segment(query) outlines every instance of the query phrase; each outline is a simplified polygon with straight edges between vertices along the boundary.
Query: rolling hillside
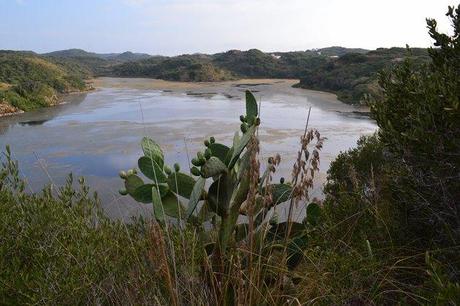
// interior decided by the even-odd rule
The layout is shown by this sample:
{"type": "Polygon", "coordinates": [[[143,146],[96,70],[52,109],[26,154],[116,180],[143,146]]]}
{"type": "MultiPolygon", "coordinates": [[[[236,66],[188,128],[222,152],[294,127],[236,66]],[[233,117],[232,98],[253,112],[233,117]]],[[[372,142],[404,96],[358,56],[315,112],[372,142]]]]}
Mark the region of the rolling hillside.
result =
{"type": "Polygon", "coordinates": [[[58,95],[83,90],[87,88],[84,79],[91,76],[91,71],[82,66],[77,63],[63,62],[56,62],[30,52],[0,51],[0,95],[1,113],[7,113],[21,110],[26,111],[32,110],[38,108],[52,105],[58,102],[58,95]]]}

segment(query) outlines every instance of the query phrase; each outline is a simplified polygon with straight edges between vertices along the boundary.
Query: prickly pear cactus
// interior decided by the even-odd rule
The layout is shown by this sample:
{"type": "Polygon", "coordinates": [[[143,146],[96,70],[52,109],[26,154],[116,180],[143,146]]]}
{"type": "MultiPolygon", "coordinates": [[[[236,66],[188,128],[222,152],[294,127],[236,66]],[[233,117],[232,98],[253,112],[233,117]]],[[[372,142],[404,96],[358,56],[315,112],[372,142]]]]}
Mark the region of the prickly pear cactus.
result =
{"type": "MultiPolygon", "coordinates": [[[[191,162],[190,174],[181,172],[178,164],[173,165],[173,170],[164,163],[164,154],[161,148],[154,140],[147,138],[142,139],[141,145],[144,155],[138,159],[138,167],[143,176],[151,181],[145,183],[141,176],[136,174],[136,170],[120,171],[120,177],[125,181],[125,188],[120,190],[120,194],[130,196],[138,202],[153,204],[155,218],[160,222],[165,222],[168,217],[179,218],[194,225],[203,226],[203,222],[213,215],[219,219],[219,231],[217,240],[214,244],[219,254],[223,254],[229,245],[245,239],[248,233],[248,224],[237,224],[238,217],[248,213],[251,176],[250,170],[251,164],[251,149],[247,147],[255,136],[260,122],[258,106],[256,100],[250,91],[246,91],[246,114],[240,116],[241,124],[241,133],[237,131],[230,146],[225,145],[216,141],[215,137],[204,140],[204,150],[198,152],[191,162]]],[[[285,183],[284,178],[277,184],[263,185],[273,165],[269,164],[265,173],[259,178],[259,182],[256,187],[252,210],[255,214],[255,223],[256,227],[262,224],[269,210],[279,204],[287,201],[292,197],[293,189],[289,183],[285,183]],[[268,195],[272,200],[268,206],[265,200],[268,195]]],[[[312,208],[310,223],[316,222],[317,208],[312,208]]],[[[273,217],[266,225],[278,228],[277,223],[273,217]]]]}

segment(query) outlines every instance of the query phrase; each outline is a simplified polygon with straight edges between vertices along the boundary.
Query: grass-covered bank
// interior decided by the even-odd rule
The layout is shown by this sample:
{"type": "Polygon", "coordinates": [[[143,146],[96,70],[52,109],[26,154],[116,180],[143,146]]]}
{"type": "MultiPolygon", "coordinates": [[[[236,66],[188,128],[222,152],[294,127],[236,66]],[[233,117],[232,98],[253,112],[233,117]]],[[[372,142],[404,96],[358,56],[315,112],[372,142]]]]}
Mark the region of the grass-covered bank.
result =
{"type": "Polygon", "coordinates": [[[85,80],[91,76],[91,72],[80,65],[69,62],[64,62],[54,61],[30,52],[0,51],[0,115],[22,111],[28,111],[43,107],[51,106],[58,103],[61,95],[91,89],[85,80]]]}

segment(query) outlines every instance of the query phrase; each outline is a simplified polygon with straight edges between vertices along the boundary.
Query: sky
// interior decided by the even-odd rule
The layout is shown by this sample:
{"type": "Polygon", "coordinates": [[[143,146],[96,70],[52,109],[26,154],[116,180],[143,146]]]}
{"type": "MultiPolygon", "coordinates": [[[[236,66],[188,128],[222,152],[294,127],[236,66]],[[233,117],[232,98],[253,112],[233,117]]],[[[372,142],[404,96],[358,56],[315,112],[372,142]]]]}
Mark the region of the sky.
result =
{"type": "Polygon", "coordinates": [[[445,15],[448,5],[458,5],[458,0],[270,0],[80,0],[0,0],[0,49],[30,50],[41,53],[72,48],[78,48],[100,53],[132,51],[163,55],[175,55],[189,53],[214,53],[235,49],[245,50],[255,48],[268,52],[302,50],[332,46],[357,47],[371,49],[396,46],[427,47],[432,44],[426,29],[425,17],[438,19],[440,31],[449,31],[449,23],[445,15]]]}

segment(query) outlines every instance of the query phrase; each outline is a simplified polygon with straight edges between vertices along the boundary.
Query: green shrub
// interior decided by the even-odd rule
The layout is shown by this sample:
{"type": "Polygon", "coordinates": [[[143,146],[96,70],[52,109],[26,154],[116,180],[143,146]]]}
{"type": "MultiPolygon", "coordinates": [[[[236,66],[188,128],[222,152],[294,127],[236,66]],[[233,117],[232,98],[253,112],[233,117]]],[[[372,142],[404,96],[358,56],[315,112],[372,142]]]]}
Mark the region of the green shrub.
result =
{"type": "Polygon", "coordinates": [[[409,60],[402,65],[381,75],[380,84],[385,94],[382,98],[374,102],[372,112],[379,126],[379,137],[394,158],[400,160],[398,164],[403,175],[394,178],[394,186],[400,186],[397,197],[400,204],[406,206],[409,230],[417,233],[420,245],[424,247],[456,245],[460,244],[460,154],[460,61],[460,40],[458,33],[460,26],[460,5],[456,10],[451,6],[447,15],[451,21],[455,34],[451,36],[437,32],[435,20],[427,20],[430,35],[434,40],[435,47],[428,51],[433,62],[421,67],[414,66],[409,60]]]}
{"type": "Polygon", "coordinates": [[[70,175],[67,184],[57,190],[47,187],[40,193],[34,194],[25,193],[26,186],[19,176],[17,165],[7,152],[0,173],[0,304],[8,305],[19,304],[117,304],[153,301],[161,299],[161,286],[153,276],[154,274],[146,253],[152,246],[145,233],[148,227],[139,221],[129,224],[108,220],[98,206],[98,199],[90,196],[83,179],[79,179],[79,189],[74,189],[74,180],[70,175]]]}

